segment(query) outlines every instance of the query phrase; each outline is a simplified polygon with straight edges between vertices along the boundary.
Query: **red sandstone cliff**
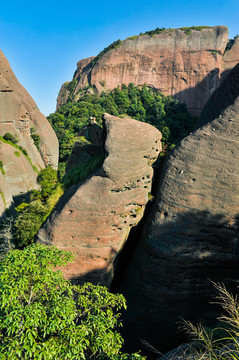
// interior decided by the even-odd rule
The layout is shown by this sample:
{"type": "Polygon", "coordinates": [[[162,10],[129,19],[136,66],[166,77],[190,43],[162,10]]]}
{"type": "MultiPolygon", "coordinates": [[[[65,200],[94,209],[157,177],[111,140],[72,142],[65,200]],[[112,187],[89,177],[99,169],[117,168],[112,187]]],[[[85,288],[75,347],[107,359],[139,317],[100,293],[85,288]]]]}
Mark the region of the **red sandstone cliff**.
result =
{"type": "MultiPolygon", "coordinates": [[[[210,96],[219,85],[221,76],[225,70],[230,71],[239,61],[239,40],[235,41],[232,48],[224,54],[228,39],[228,29],[224,26],[218,26],[211,28],[204,28],[200,31],[192,29],[188,36],[183,30],[177,29],[167,30],[154,36],[144,35],[124,40],[121,46],[106,53],[92,67],[88,65],[93,58],[84,59],[78,62],[74,78],[78,81],[74,92],[77,100],[77,92],[88,84],[93,86],[100,92],[104,89],[113,89],[119,85],[133,83],[137,85],[147,84],[157,89],[167,95],[172,95],[181,102],[185,102],[192,113],[199,114],[210,96]]],[[[66,102],[67,96],[67,91],[64,84],[59,94],[57,106],[66,102]]]]}

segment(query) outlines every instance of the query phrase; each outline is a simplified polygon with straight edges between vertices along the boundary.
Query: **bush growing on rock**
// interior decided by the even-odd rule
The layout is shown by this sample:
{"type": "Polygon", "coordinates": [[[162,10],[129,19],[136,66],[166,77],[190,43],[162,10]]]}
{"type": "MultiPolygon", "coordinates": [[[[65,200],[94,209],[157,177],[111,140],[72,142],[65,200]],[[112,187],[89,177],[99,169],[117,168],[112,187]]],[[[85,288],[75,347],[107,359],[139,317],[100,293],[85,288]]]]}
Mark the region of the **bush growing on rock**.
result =
{"type": "Polygon", "coordinates": [[[18,141],[15,136],[14,137],[11,133],[7,132],[3,137],[6,141],[9,141],[15,144],[17,144],[18,141]]]}
{"type": "Polygon", "coordinates": [[[14,230],[16,246],[19,248],[22,248],[34,242],[34,237],[40,228],[43,222],[51,212],[59,198],[63,194],[63,190],[61,186],[57,180],[57,171],[51,168],[52,167],[48,167],[40,171],[37,180],[41,187],[41,190],[33,190],[30,195],[30,202],[28,203],[22,202],[16,209],[18,214],[14,222],[14,230]]]}
{"type": "Polygon", "coordinates": [[[138,120],[149,123],[159,129],[163,133],[162,141],[165,149],[170,147],[179,142],[193,130],[197,118],[188,113],[186,105],[181,103],[169,96],[164,95],[158,91],[152,88],[148,88],[146,84],[140,87],[132,83],[127,86],[123,84],[122,86],[107,92],[102,92],[100,95],[96,94],[81,94],[80,98],[76,101],[71,99],[65,104],[60,107],[55,113],[51,114],[48,118],[58,137],[60,149],[60,160],[61,178],[64,176],[63,169],[70,155],[73,146],[75,142],[80,140],[80,133],[83,126],[87,125],[90,117],[95,117],[97,123],[101,125],[101,115],[106,112],[116,116],[123,115],[127,115],[138,120]]]}
{"type": "Polygon", "coordinates": [[[130,355],[122,354],[120,350],[123,342],[122,337],[115,329],[120,323],[120,310],[126,307],[125,300],[122,295],[110,294],[106,288],[87,283],[80,287],[72,285],[68,280],[64,279],[62,273],[56,267],[62,266],[72,259],[71,253],[59,250],[53,247],[49,247],[39,244],[35,244],[22,250],[11,250],[2,261],[0,267],[0,302],[1,306],[0,317],[0,347],[1,359],[49,360],[105,359],[119,360],[128,359],[145,359],[137,354],[130,355]]]}

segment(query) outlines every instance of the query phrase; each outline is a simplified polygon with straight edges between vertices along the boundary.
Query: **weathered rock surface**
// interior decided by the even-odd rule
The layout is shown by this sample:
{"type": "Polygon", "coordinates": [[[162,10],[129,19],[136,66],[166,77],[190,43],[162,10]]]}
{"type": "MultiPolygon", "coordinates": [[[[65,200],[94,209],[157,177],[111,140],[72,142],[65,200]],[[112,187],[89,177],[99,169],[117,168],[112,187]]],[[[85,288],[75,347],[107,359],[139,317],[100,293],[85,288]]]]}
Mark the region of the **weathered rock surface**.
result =
{"type": "Polygon", "coordinates": [[[224,282],[228,288],[238,280],[239,272],[239,238],[238,234],[239,218],[239,64],[229,75],[218,89],[206,106],[202,121],[205,125],[184,139],[178,147],[171,154],[164,168],[154,204],[147,215],[138,245],[121,284],[121,289],[126,298],[128,307],[124,327],[127,342],[130,349],[140,347],[140,338],[162,351],[169,349],[180,343],[185,334],[178,332],[178,322],[180,318],[194,321],[209,320],[214,308],[209,304],[213,299],[214,289],[210,281],[224,282]],[[218,109],[216,117],[214,109],[218,109]]]}
{"type": "Polygon", "coordinates": [[[19,145],[26,149],[34,165],[41,169],[46,165],[50,165],[57,169],[58,161],[58,141],[54,131],[45,117],[38,109],[34,101],[28,93],[16,78],[7,60],[0,50],[0,135],[3,135],[8,132],[17,137],[19,145]],[[30,135],[30,129],[33,128],[36,130],[36,134],[40,136],[40,154],[33,142],[30,135]]]}
{"type": "Polygon", "coordinates": [[[47,165],[53,166],[53,168],[57,168],[58,162],[58,141],[56,136],[45,116],[41,114],[32,98],[17,80],[7,60],[0,50],[0,135],[3,136],[8,132],[18,140],[18,145],[23,147],[27,152],[31,160],[32,165],[26,157],[14,147],[1,141],[0,144],[0,159],[2,162],[5,175],[1,174],[0,187],[2,195],[2,204],[0,207],[0,215],[4,211],[5,207],[9,207],[12,201],[12,197],[20,195],[32,189],[37,187],[36,180],[37,172],[33,170],[33,165],[39,170],[43,168],[47,165]],[[40,153],[37,149],[31,137],[30,128],[35,129],[35,134],[40,135],[40,153]],[[19,155],[14,154],[18,151],[19,155]]]}
{"type": "MultiPolygon", "coordinates": [[[[84,59],[79,62],[74,77],[77,81],[77,85],[74,91],[76,98],[79,90],[90,84],[99,92],[106,89],[112,89],[122,84],[128,84],[132,82],[136,85],[142,85],[145,83],[157,89],[167,95],[171,95],[178,99],[181,103],[186,103],[190,112],[198,115],[213,92],[219,85],[224,72],[228,72],[239,62],[238,43],[238,38],[234,43],[231,49],[224,54],[225,49],[228,41],[228,29],[224,26],[218,26],[211,28],[204,28],[200,31],[194,30],[188,35],[181,29],[166,30],[159,34],[153,36],[145,35],[124,40],[121,46],[107,52],[91,68],[89,64],[93,58],[84,59]]],[[[58,107],[67,100],[67,95],[62,88],[58,101],[58,107]]]]}
{"type": "Polygon", "coordinates": [[[1,216],[6,208],[10,208],[13,203],[13,199],[18,204],[18,197],[29,192],[31,190],[39,186],[36,181],[37,173],[33,166],[29,160],[24,154],[14,147],[4,142],[0,142],[0,158],[4,166],[3,165],[4,174],[0,172],[0,214],[1,216]]]}
{"type": "Polygon", "coordinates": [[[38,233],[38,242],[55,245],[59,248],[73,251],[76,255],[75,261],[64,270],[66,276],[77,281],[89,280],[93,282],[109,285],[112,277],[114,259],[124,245],[131,227],[137,224],[142,217],[148,198],[148,194],[151,190],[151,184],[153,173],[152,164],[161,150],[161,135],[159,131],[148,124],[129,119],[118,118],[105,113],[104,117],[105,141],[105,150],[107,154],[101,169],[83,183],[71,188],[63,197],[59,205],[38,233]]]}

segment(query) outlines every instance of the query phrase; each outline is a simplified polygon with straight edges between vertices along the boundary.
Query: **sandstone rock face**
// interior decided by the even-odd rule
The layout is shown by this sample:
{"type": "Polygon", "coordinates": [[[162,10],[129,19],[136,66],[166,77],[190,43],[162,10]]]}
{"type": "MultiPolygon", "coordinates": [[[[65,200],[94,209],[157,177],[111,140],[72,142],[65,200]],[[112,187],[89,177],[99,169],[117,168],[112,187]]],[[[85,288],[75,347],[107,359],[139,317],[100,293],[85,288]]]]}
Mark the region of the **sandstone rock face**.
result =
{"type": "Polygon", "coordinates": [[[163,171],[154,203],[146,218],[140,240],[121,285],[121,289],[126,297],[128,307],[124,327],[128,344],[135,348],[140,346],[140,339],[144,339],[162,351],[173,347],[182,340],[183,334],[178,332],[178,322],[180,318],[195,321],[210,319],[209,312],[213,311],[212,305],[214,289],[210,281],[223,282],[229,287],[239,278],[239,238],[238,234],[239,220],[239,101],[239,64],[229,75],[218,89],[206,106],[202,121],[205,125],[184,139],[170,156],[163,171]],[[221,107],[216,114],[212,111],[221,107]]]}
{"type": "Polygon", "coordinates": [[[148,124],[129,119],[119,118],[105,114],[104,118],[105,144],[106,157],[101,169],[83,183],[72,188],[63,197],[58,207],[52,214],[38,234],[38,242],[55,245],[59,248],[73,251],[76,255],[75,261],[64,270],[66,277],[80,281],[86,280],[102,284],[109,285],[112,277],[115,256],[122,248],[126,240],[131,227],[137,224],[142,217],[148,198],[148,194],[151,190],[151,184],[153,173],[152,164],[161,150],[161,135],[159,131],[148,124]]]}
{"type": "Polygon", "coordinates": [[[58,140],[53,130],[43,114],[40,113],[34,101],[25,89],[21,85],[16,78],[7,60],[0,50],[0,135],[3,135],[8,132],[17,137],[19,145],[26,149],[33,163],[38,169],[42,168],[46,165],[50,165],[57,169],[58,161],[58,140]],[[40,137],[40,154],[33,142],[30,135],[30,128],[34,128],[36,132],[40,137]]]}
{"type": "Polygon", "coordinates": [[[225,52],[223,58],[223,62],[222,66],[224,71],[227,73],[228,69],[229,71],[238,64],[239,60],[239,37],[235,38],[237,39],[231,40],[232,46],[229,50],[225,52]]]}
{"type": "Polygon", "coordinates": [[[37,173],[36,169],[40,170],[47,165],[53,166],[53,168],[57,168],[58,162],[58,140],[53,130],[44,115],[40,113],[35,103],[28,93],[18,82],[7,60],[0,50],[0,135],[4,136],[7,132],[14,136],[18,141],[18,145],[23,147],[28,153],[31,163],[23,153],[14,147],[0,140],[0,159],[3,164],[3,170],[6,174],[0,174],[0,183],[1,199],[0,214],[1,216],[5,208],[10,206],[12,202],[12,198],[23,194],[38,186],[36,182],[37,173]],[[36,134],[40,136],[40,153],[37,149],[31,137],[31,128],[34,128],[36,134]],[[35,171],[33,166],[36,167],[35,171]]]}
{"type": "MultiPolygon", "coordinates": [[[[74,77],[78,83],[75,90],[76,97],[79,90],[89,84],[93,86],[99,92],[108,89],[112,89],[122,84],[128,84],[132,82],[136,85],[142,85],[145,83],[157,89],[167,95],[171,95],[178,99],[181,103],[186,103],[190,112],[198,115],[213,92],[219,85],[220,79],[224,72],[229,72],[239,60],[238,45],[238,38],[234,43],[231,49],[224,54],[225,49],[228,41],[228,29],[224,26],[218,26],[211,28],[204,28],[200,31],[194,30],[188,35],[180,29],[168,30],[153,36],[145,35],[130,39],[124,40],[121,46],[106,53],[99,59],[92,68],[89,64],[93,58],[85,59],[79,62],[74,77]]],[[[58,106],[66,101],[59,98],[58,106]]]]}
{"type": "Polygon", "coordinates": [[[39,186],[36,181],[37,173],[33,166],[29,160],[24,154],[14,147],[6,143],[0,141],[0,158],[3,164],[4,175],[1,171],[0,176],[0,216],[4,213],[5,208],[10,208],[13,203],[13,199],[17,202],[17,198],[22,195],[27,193],[31,190],[39,186]]]}

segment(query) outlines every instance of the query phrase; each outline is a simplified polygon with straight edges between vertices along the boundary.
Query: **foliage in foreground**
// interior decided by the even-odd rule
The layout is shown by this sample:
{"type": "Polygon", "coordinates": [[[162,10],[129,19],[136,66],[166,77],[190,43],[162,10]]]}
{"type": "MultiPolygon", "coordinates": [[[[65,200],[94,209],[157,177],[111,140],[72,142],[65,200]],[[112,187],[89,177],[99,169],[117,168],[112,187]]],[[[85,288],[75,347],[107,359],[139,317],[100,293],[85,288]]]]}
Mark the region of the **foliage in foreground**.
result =
{"type": "Polygon", "coordinates": [[[235,296],[228,292],[224,285],[214,284],[219,293],[216,303],[222,307],[224,314],[217,318],[225,325],[222,327],[213,329],[209,333],[201,324],[195,325],[188,321],[184,322],[187,333],[192,336],[192,338],[198,342],[200,346],[200,350],[198,351],[190,349],[191,355],[185,356],[185,359],[204,360],[239,360],[239,304],[238,295],[235,296]]]}
{"type": "Polygon", "coordinates": [[[1,306],[0,317],[0,349],[1,359],[49,360],[84,359],[122,359],[145,359],[138,354],[128,355],[120,352],[123,341],[121,336],[115,329],[120,323],[120,310],[127,307],[123,296],[109,293],[106,288],[87,283],[80,287],[72,285],[68,280],[64,279],[61,271],[54,268],[65,265],[72,257],[71,253],[59,250],[53,247],[49,247],[39,244],[34,244],[22,250],[11,250],[2,261],[0,267],[0,302],[1,306]]]}

